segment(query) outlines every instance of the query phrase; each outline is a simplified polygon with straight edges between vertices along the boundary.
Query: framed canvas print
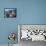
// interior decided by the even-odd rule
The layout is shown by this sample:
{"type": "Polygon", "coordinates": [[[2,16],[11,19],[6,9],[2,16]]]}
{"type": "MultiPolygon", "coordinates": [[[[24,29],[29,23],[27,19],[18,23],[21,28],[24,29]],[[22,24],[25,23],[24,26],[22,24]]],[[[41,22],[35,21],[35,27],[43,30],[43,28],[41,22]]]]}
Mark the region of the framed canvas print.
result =
{"type": "Polygon", "coordinates": [[[18,27],[18,41],[21,43],[20,46],[29,46],[38,44],[38,45],[42,45],[44,41],[46,44],[46,24],[19,24],[18,27]],[[33,43],[33,44],[32,45],[32,43],[33,43]],[[34,44],[34,43],[35,43],[36,44],[34,44]],[[40,43],[41,43],[42,44],[40,44],[40,43]]]}
{"type": "Polygon", "coordinates": [[[20,28],[19,32],[20,30],[20,42],[21,40],[25,40],[38,41],[46,41],[46,25],[43,24],[43,25],[34,24],[36,25],[32,24],[25,24],[21,25],[21,23],[18,28],[20,28]]]}
{"type": "Polygon", "coordinates": [[[17,8],[4,8],[4,18],[16,18],[17,14],[17,8]]]}

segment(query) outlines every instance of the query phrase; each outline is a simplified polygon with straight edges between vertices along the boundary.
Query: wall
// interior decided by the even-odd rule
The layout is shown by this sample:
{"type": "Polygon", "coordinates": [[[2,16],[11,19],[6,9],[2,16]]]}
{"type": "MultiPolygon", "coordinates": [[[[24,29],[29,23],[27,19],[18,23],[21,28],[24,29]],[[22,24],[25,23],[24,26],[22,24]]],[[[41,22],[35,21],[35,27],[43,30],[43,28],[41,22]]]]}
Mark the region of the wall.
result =
{"type": "MultiPolygon", "coordinates": [[[[0,3],[0,44],[6,44],[10,41],[8,39],[8,34],[11,32],[16,32],[16,35],[18,35],[17,31],[18,33],[17,27],[17,23],[18,25],[20,17],[19,14],[19,7],[18,9],[17,7],[17,3],[16,5],[17,1],[13,0],[15,1],[11,0],[1,0],[0,3]],[[4,18],[4,8],[17,8],[17,10],[18,12],[17,13],[17,17],[15,18],[4,18]]],[[[17,41],[18,37],[15,42],[18,43],[18,39],[17,41]]]]}
{"type": "MultiPolygon", "coordinates": [[[[46,0],[0,0],[0,44],[3,44],[1,43],[5,44],[6,43],[7,45],[8,41],[7,37],[9,33],[9,32],[13,31],[11,32],[15,31],[13,32],[18,32],[17,27],[18,24],[46,24],[46,0]],[[17,18],[12,18],[6,19],[8,18],[3,18],[4,16],[4,8],[17,8],[17,18]]],[[[17,43],[17,40],[16,41],[17,43]]]]}
{"type": "Polygon", "coordinates": [[[21,13],[21,22],[20,22],[21,24],[46,24],[46,0],[26,0],[26,1],[21,1],[22,2],[22,5],[21,6],[22,6],[22,10],[21,11],[22,13],[21,13]],[[23,11],[23,12],[22,11],[23,11]]]}

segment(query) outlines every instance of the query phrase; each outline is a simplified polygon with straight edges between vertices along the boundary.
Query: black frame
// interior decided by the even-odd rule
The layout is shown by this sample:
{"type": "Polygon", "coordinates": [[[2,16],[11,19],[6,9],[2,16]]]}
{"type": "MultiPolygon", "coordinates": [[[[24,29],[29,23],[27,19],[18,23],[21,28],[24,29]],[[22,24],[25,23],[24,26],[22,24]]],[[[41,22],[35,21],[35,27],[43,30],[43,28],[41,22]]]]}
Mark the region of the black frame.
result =
{"type": "Polygon", "coordinates": [[[17,8],[4,8],[4,14],[4,18],[16,18],[17,16],[17,8]],[[7,12],[5,10],[7,9],[11,10],[9,9],[13,10],[11,9],[15,10],[15,17],[7,17],[5,12],[7,12]]]}

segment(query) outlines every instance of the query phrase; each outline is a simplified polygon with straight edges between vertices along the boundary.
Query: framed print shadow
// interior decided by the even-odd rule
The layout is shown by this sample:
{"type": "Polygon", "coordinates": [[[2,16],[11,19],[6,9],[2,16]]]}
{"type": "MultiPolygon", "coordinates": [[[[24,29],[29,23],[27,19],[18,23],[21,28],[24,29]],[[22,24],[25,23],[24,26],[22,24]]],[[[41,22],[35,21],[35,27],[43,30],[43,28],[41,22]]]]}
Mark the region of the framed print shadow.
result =
{"type": "Polygon", "coordinates": [[[17,8],[4,8],[4,18],[16,18],[17,14],[17,8]]]}

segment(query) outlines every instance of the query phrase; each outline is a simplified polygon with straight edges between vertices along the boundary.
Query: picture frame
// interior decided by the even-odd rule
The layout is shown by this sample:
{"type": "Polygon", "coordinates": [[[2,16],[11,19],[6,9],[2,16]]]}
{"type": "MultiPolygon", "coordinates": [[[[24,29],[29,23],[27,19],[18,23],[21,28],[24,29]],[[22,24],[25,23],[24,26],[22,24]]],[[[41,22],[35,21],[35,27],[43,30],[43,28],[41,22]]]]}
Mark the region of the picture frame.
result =
{"type": "Polygon", "coordinates": [[[16,18],[17,14],[17,8],[4,8],[4,18],[16,18]]]}

